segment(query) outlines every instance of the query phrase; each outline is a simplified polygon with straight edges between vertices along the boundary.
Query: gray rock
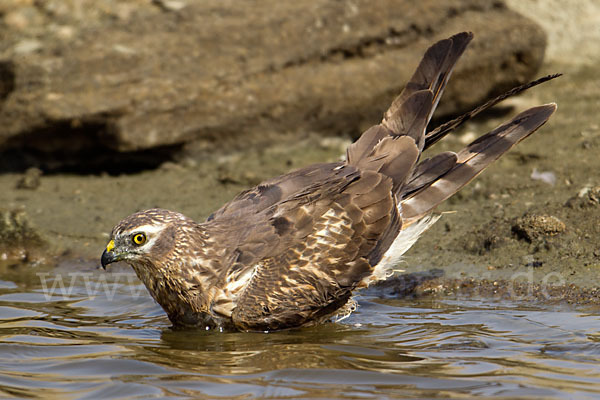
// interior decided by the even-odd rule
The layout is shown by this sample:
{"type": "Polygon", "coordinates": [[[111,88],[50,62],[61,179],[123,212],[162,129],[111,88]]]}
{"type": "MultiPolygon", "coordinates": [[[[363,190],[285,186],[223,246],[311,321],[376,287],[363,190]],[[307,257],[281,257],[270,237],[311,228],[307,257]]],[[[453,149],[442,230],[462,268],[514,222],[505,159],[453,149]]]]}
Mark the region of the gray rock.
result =
{"type": "Polygon", "coordinates": [[[506,8],[503,3],[474,0],[423,1],[395,0],[342,2],[326,0],[240,2],[232,0],[211,0],[189,3],[180,11],[172,7],[168,12],[150,3],[127,9],[126,18],[107,18],[89,23],[61,19],[60,23],[74,27],[75,37],[68,41],[40,33],[36,39],[41,45],[25,56],[8,48],[1,49],[0,84],[0,151],[24,147],[43,152],[113,151],[128,152],[182,144],[199,139],[213,140],[257,136],[267,131],[309,129],[331,134],[356,134],[377,120],[414,70],[425,49],[435,41],[466,29],[475,32],[475,40],[459,63],[440,106],[438,116],[453,114],[469,109],[493,95],[532,78],[542,62],[546,41],[544,32],[530,20],[506,8]]]}

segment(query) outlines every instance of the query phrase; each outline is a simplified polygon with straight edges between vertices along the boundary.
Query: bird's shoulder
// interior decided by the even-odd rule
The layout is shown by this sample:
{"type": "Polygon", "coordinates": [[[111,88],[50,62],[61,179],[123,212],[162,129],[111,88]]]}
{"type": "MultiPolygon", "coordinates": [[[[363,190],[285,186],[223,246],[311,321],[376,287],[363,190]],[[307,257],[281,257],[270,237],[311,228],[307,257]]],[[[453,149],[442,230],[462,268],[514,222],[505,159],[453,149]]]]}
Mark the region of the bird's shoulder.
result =
{"type": "Polygon", "coordinates": [[[337,182],[354,179],[355,170],[346,166],[342,161],[333,163],[320,163],[292,171],[286,174],[273,178],[242,192],[209,216],[207,222],[224,218],[247,217],[251,215],[256,215],[271,207],[287,200],[294,196],[311,188],[326,187],[337,182]]]}
{"type": "Polygon", "coordinates": [[[241,269],[255,264],[262,259],[276,256],[319,230],[331,236],[328,240],[338,241],[341,246],[347,238],[333,232],[342,229],[342,225],[361,235],[367,235],[371,242],[376,242],[384,231],[394,208],[394,201],[389,178],[374,171],[363,171],[341,162],[337,163],[316,164],[273,179],[241,193],[209,217],[202,225],[212,246],[219,249],[220,254],[227,253],[228,260],[225,264],[234,269],[241,269]],[[366,228],[366,224],[373,228],[376,221],[380,223],[375,232],[366,228]]]}
{"type": "MultiPolygon", "coordinates": [[[[352,167],[338,162],[312,165],[269,180],[242,192],[215,212],[201,225],[213,245],[230,251],[230,265],[236,264],[236,268],[254,263],[259,259],[273,256],[291,245],[293,241],[306,236],[320,216],[327,211],[349,184],[361,178],[361,172],[352,167]]],[[[334,209],[330,214],[336,214],[334,209]]]]}

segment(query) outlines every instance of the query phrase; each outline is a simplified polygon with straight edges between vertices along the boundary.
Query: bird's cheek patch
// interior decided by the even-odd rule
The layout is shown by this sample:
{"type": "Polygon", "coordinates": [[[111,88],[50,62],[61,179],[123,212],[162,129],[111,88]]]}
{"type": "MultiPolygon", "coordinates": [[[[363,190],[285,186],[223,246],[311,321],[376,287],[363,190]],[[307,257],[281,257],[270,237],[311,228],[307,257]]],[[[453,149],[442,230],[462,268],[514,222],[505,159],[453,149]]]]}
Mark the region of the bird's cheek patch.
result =
{"type": "Polygon", "coordinates": [[[161,233],[160,231],[160,236],[150,239],[147,246],[149,251],[153,257],[166,257],[175,247],[175,238],[176,230],[172,227],[166,227],[161,233]]]}
{"type": "Polygon", "coordinates": [[[106,250],[107,252],[111,252],[114,249],[115,245],[114,240],[110,240],[108,244],[107,245],[106,250]]]}

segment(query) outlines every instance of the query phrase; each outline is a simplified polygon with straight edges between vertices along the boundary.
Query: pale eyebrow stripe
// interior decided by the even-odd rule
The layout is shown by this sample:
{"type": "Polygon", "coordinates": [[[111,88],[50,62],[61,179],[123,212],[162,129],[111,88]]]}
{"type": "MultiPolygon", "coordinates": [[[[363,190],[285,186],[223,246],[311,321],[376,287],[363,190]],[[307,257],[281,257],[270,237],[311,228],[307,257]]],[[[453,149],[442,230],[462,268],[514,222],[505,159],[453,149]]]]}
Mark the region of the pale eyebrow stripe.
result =
{"type": "Polygon", "coordinates": [[[137,232],[140,232],[154,234],[163,230],[165,226],[161,226],[146,224],[147,225],[143,225],[135,227],[126,231],[122,232],[122,234],[129,234],[137,232]]]}

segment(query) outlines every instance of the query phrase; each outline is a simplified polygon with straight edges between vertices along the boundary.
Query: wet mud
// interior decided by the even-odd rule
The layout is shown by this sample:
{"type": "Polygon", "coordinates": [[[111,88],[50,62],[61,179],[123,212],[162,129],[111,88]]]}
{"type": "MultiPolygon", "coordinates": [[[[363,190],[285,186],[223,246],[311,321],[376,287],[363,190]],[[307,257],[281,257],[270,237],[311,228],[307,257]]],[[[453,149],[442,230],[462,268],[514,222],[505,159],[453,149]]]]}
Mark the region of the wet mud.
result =
{"type": "MultiPolygon", "coordinates": [[[[600,229],[600,157],[600,123],[597,118],[600,91],[595,68],[550,62],[540,74],[562,72],[564,76],[507,102],[503,106],[472,122],[434,147],[433,151],[456,150],[528,106],[551,102],[558,103],[558,111],[545,126],[510,152],[437,210],[444,215],[418,242],[399,266],[408,274],[434,270],[440,271],[439,276],[417,283],[412,293],[474,293],[473,286],[482,297],[496,292],[499,287],[518,287],[524,279],[527,290],[537,287],[562,291],[564,301],[597,302],[600,279],[600,251],[597,240],[600,229]]],[[[4,263],[36,262],[47,265],[69,265],[73,268],[95,268],[113,225],[132,212],[151,207],[161,207],[179,211],[200,221],[240,191],[278,174],[313,163],[340,159],[350,141],[350,136],[323,137],[316,132],[300,130],[283,133],[266,131],[262,138],[255,137],[242,148],[233,146],[221,151],[202,144],[188,146],[172,160],[164,162],[158,168],[130,174],[112,175],[44,174],[37,170],[0,175],[0,201],[3,219],[10,222],[2,225],[0,255],[4,263]]],[[[548,299],[560,297],[554,292],[548,299]]]]}

